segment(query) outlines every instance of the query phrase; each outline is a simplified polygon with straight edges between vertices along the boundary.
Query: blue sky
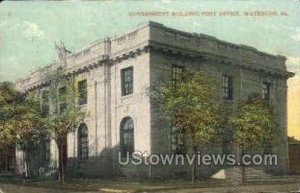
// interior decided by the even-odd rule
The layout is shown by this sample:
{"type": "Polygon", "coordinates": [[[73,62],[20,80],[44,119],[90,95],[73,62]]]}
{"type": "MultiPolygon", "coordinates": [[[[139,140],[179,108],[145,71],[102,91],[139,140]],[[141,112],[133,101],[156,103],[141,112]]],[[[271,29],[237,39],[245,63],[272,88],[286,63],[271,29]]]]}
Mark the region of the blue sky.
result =
{"type": "Polygon", "coordinates": [[[0,80],[14,80],[39,66],[43,66],[53,61],[55,57],[54,42],[62,40],[68,49],[73,51],[94,41],[109,36],[121,34],[132,29],[139,24],[151,20],[160,22],[168,26],[191,32],[204,33],[215,36],[226,41],[254,46],[260,50],[275,54],[286,55],[292,71],[299,64],[300,52],[300,3],[296,1],[262,1],[177,1],[166,0],[158,1],[109,1],[85,2],[33,1],[29,2],[25,1],[17,2],[12,1],[2,2],[0,7],[0,80]],[[207,17],[203,16],[179,17],[131,17],[127,14],[134,11],[215,11],[240,11],[270,11],[287,12],[289,16],[249,17],[227,17],[223,16],[207,17]]]}
{"type": "MultiPolygon", "coordinates": [[[[7,1],[0,3],[0,81],[8,80],[13,82],[18,78],[23,77],[31,71],[39,67],[51,63],[56,57],[54,46],[54,41],[63,41],[68,50],[75,51],[88,44],[106,37],[122,34],[149,20],[160,22],[167,26],[185,31],[208,34],[223,40],[239,44],[245,44],[275,55],[279,54],[286,56],[288,69],[296,73],[296,77],[289,81],[289,97],[293,96],[291,101],[298,101],[300,97],[299,79],[300,65],[300,2],[296,0],[279,1],[275,0],[233,0],[221,1],[213,0],[209,1],[193,0],[164,0],[142,1],[133,0],[129,1],[114,1],[105,0],[101,1],[7,1]],[[224,16],[216,16],[212,17],[204,16],[176,17],[131,17],[127,13],[137,11],[196,11],[200,13],[206,11],[214,11],[218,13],[224,11],[239,11],[242,16],[244,11],[270,11],[285,12],[289,16],[274,16],[252,17],[240,16],[236,17],[224,16]]],[[[299,119],[291,115],[299,115],[300,112],[293,111],[289,116],[294,120],[299,119]]],[[[299,130],[300,125],[299,121],[295,124],[299,130]]],[[[294,102],[289,106],[295,106],[294,102]]],[[[294,135],[300,135],[300,131],[294,135]]]]}

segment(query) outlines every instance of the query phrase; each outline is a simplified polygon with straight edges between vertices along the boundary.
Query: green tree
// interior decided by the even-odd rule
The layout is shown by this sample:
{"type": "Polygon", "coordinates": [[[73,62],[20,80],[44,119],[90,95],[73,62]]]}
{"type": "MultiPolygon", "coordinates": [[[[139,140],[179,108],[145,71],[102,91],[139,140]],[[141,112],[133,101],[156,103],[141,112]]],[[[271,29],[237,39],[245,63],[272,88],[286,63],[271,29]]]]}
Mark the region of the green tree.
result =
{"type": "Polygon", "coordinates": [[[49,87],[49,97],[51,105],[49,115],[44,118],[45,127],[53,134],[58,149],[59,165],[59,179],[61,183],[64,183],[65,175],[65,170],[67,162],[67,150],[66,152],[67,144],[67,137],[69,133],[75,131],[78,126],[83,120],[85,113],[81,111],[77,104],[78,104],[78,95],[74,77],[70,76],[65,76],[64,69],[59,67],[58,69],[47,73],[46,77],[49,87]]]}
{"type": "MultiPolygon", "coordinates": [[[[166,119],[172,126],[176,128],[176,136],[183,138],[189,151],[195,155],[198,151],[200,145],[209,143],[218,135],[218,103],[216,100],[216,90],[217,86],[213,78],[212,78],[204,72],[200,71],[196,72],[184,72],[182,79],[175,83],[173,82],[165,82],[154,95],[154,100],[157,102],[159,111],[162,117],[166,119]]],[[[195,176],[195,163],[192,164],[192,181],[194,184],[195,176]]]]}
{"type": "MultiPolygon", "coordinates": [[[[278,141],[278,132],[276,129],[277,124],[276,123],[272,107],[270,106],[268,101],[262,99],[262,97],[258,94],[252,94],[247,100],[242,102],[238,107],[237,111],[231,115],[229,119],[229,123],[231,126],[233,135],[233,139],[236,144],[241,150],[242,157],[246,151],[250,149],[262,149],[269,152],[271,151],[271,147],[278,141]]],[[[243,163],[242,166],[242,181],[245,182],[245,168],[243,163]]]]}
{"type": "Polygon", "coordinates": [[[32,144],[38,142],[40,138],[42,132],[41,121],[41,116],[39,100],[34,93],[30,93],[24,94],[16,91],[12,83],[5,82],[0,84],[0,99],[1,103],[0,118],[0,138],[2,143],[11,144],[17,145],[23,153],[23,155],[25,174],[26,177],[30,177],[29,160],[29,152],[32,144]]]}
{"type": "Polygon", "coordinates": [[[0,142],[2,147],[6,146],[7,145],[11,145],[13,142],[14,135],[13,134],[13,129],[9,123],[8,122],[9,119],[11,115],[11,110],[13,109],[15,102],[19,95],[14,89],[14,87],[13,83],[7,82],[1,82],[0,85],[0,135],[0,142]]]}

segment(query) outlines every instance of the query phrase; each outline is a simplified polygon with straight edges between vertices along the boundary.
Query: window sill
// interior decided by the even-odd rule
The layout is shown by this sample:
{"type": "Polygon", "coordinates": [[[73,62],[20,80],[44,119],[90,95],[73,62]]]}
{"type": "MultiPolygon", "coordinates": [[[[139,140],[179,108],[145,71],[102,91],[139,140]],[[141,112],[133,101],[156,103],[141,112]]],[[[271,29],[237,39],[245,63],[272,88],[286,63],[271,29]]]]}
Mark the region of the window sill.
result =
{"type": "Polygon", "coordinates": [[[224,99],[223,97],[222,101],[224,104],[225,105],[231,105],[236,102],[234,99],[224,99]]]}
{"type": "Polygon", "coordinates": [[[232,98],[221,98],[225,101],[234,101],[234,99],[232,98]]]}
{"type": "Polygon", "coordinates": [[[86,163],[90,160],[87,158],[85,159],[78,159],[79,163],[86,163]]]}
{"type": "Polygon", "coordinates": [[[77,106],[80,108],[87,108],[87,104],[83,104],[81,105],[77,106]]]}
{"type": "Polygon", "coordinates": [[[133,97],[133,93],[130,94],[121,96],[121,99],[125,99],[133,97]]]}

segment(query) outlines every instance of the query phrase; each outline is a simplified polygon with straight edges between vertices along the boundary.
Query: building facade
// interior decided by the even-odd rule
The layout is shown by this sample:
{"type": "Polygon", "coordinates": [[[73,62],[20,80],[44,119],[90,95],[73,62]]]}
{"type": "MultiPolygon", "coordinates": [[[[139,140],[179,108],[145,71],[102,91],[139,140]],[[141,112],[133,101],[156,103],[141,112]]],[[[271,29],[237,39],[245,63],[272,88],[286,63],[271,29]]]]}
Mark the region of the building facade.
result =
{"type": "Polygon", "coordinates": [[[294,175],[299,175],[300,173],[300,165],[299,161],[300,157],[300,141],[295,140],[291,140],[290,142],[289,140],[289,174],[294,175]]]}
{"type": "MultiPolygon", "coordinates": [[[[81,50],[73,53],[65,49],[63,44],[56,46],[59,58],[56,62],[31,73],[27,78],[17,81],[17,88],[23,91],[35,90],[43,98],[47,98],[47,87],[43,80],[44,73],[46,69],[64,66],[68,74],[74,74],[79,86],[84,91],[78,104],[89,113],[85,120],[74,133],[70,133],[67,140],[68,175],[73,176],[99,177],[112,176],[146,176],[150,174],[154,177],[175,176],[186,174],[188,169],[184,167],[149,167],[119,166],[118,161],[118,151],[122,154],[135,151],[151,153],[172,153],[180,146],[173,141],[172,129],[167,123],[159,121],[153,102],[148,93],[162,82],[167,80],[176,79],[183,70],[203,70],[216,79],[221,86],[216,94],[221,102],[236,108],[239,101],[246,100],[251,93],[261,93],[265,99],[272,103],[278,120],[281,139],[279,145],[275,148],[279,156],[279,164],[274,170],[282,174],[287,171],[287,110],[286,106],[287,98],[287,79],[293,74],[286,71],[285,57],[267,54],[245,45],[239,45],[223,41],[208,35],[185,32],[170,28],[156,22],[150,22],[145,25],[139,27],[130,32],[115,38],[107,38],[89,45],[81,50]]],[[[41,149],[44,153],[38,155],[37,160],[42,160],[34,165],[39,173],[53,170],[57,164],[57,151],[54,141],[49,138],[41,149]]],[[[213,167],[198,169],[203,174],[208,176],[221,168],[213,167]]],[[[222,145],[216,145],[211,147],[206,147],[207,151],[221,152],[222,145]]]]}
{"type": "Polygon", "coordinates": [[[0,144],[0,176],[2,175],[13,174],[15,169],[15,147],[13,146],[1,146],[0,144]]]}

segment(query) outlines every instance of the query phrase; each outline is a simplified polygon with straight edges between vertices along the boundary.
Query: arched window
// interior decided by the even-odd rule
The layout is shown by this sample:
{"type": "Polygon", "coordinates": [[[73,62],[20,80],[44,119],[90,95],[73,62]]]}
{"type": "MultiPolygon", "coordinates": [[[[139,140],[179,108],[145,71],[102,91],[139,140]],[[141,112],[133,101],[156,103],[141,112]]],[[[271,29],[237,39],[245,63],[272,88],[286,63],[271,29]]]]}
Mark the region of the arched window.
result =
{"type": "Polygon", "coordinates": [[[122,120],[120,130],[120,144],[122,157],[126,157],[127,156],[127,152],[128,153],[130,157],[131,155],[134,151],[134,125],[133,120],[129,117],[127,117],[122,120]]]}
{"type": "Polygon", "coordinates": [[[84,160],[88,159],[88,129],[86,124],[84,123],[80,125],[78,129],[78,156],[80,160],[84,160]]]}
{"type": "Polygon", "coordinates": [[[49,161],[50,161],[51,154],[51,150],[50,146],[51,148],[51,143],[50,136],[49,134],[45,134],[47,135],[45,136],[43,145],[44,151],[44,161],[48,162],[49,161]]]}

